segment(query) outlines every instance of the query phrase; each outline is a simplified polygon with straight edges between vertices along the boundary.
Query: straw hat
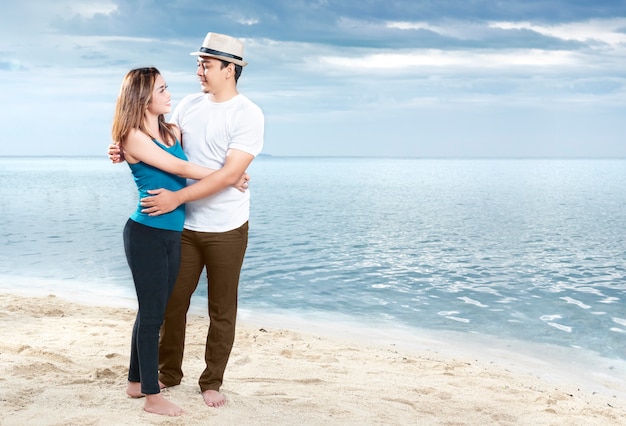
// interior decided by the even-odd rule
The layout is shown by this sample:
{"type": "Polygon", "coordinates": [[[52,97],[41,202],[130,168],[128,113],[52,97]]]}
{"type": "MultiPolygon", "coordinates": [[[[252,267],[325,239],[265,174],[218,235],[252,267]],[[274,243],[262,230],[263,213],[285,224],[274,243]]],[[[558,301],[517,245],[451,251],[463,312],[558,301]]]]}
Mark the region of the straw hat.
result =
{"type": "Polygon", "coordinates": [[[243,43],[239,40],[233,37],[221,34],[209,32],[205,38],[201,48],[198,51],[190,53],[190,55],[211,57],[230,62],[242,66],[246,66],[247,62],[243,61],[243,43]]]}

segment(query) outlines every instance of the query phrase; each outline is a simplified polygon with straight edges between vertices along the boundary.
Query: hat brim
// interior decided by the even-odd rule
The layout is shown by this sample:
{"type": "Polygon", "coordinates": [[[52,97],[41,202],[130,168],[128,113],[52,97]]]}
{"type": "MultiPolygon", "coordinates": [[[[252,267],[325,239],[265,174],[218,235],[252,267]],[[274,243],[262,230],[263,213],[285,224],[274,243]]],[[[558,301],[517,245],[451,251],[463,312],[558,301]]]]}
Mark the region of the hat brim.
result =
{"type": "Polygon", "coordinates": [[[217,55],[213,55],[198,51],[194,52],[191,52],[190,55],[195,56],[209,57],[218,59],[233,63],[241,66],[244,67],[248,64],[246,61],[234,59],[234,58],[223,56],[217,55]]]}

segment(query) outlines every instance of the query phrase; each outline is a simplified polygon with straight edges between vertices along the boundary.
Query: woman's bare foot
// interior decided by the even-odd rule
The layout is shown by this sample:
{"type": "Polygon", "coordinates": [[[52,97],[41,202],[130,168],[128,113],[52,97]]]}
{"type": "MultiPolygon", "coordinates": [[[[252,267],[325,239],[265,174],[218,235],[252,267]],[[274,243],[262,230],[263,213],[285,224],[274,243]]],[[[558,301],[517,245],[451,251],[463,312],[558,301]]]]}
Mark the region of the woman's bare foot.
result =
{"type": "Polygon", "coordinates": [[[141,392],[141,384],[138,382],[128,382],[128,384],[126,392],[129,397],[134,398],[140,398],[145,396],[146,395],[141,392]]]}
{"type": "Polygon", "coordinates": [[[146,395],[146,401],[143,409],[147,412],[161,415],[174,416],[181,416],[184,412],[182,408],[164,398],[162,394],[158,393],[160,394],[146,395]]]}
{"type": "Polygon", "coordinates": [[[203,398],[207,406],[217,408],[221,407],[225,405],[225,398],[223,394],[217,391],[213,390],[207,390],[202,393],[203,398]]]}
{"type": "MultiPolygon", "coordinates": [[[[141,392],[141,386],[140,382],[128,382],[128,384],[126,392],[129,397],[134,398],[141,398],[147,396],[141,392]]],[[[159,386],[161,390],[165,389],[167,387],[160,380],[159,382],[159,386]]]]}

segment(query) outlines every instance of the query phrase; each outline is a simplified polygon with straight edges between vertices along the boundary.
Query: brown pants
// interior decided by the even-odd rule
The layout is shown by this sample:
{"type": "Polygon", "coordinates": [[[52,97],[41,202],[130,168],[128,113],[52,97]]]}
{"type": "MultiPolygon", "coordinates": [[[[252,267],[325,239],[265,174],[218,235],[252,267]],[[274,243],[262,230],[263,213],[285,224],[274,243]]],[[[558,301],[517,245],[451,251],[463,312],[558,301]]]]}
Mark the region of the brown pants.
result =
{"type": "Polygon", "coordinates": [[[208,308],[210,323],[206,342],[205,355],[206,368],[201,375],[198,383],[202,392],[209,390],[218,390],[222,384],[224,373],[232,348],[235,336],[239,279],[248,239],[248,222],[237,229],[221,233],[198,232],[185,229],[182,234],[181,245],[181,265],[177,280],[167,305],[159,343],[159,379],[167,386],[179,385],[183,377],[182,366],[185,338],[187,313],[192,295],[197,287],[202,270],[206,266],[208,281],[208,308]]]}

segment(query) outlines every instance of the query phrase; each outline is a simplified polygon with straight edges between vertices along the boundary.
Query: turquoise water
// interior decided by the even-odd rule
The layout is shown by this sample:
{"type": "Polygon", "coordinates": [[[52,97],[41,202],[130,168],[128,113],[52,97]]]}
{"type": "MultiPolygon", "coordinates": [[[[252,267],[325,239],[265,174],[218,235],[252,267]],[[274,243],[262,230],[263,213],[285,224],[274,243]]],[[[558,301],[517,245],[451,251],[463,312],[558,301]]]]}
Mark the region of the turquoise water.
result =
{"type": "MultiPolygon", "coordinates": [[[[269,158],[256,159],[251,169],[252,210],[250,240],[241,280],[240,305],[246,315],[275,314],[302,318],[310,316],[330,322],[350,320],[372,330],[398,326],[411,330],[448,331],[584,349],[608,358],[626,359],[626,190],[626,160],[460,160],[324,158],[269,158]]],[[[54,158],[0,157],[0,236],[0,289],[15,286],[76,294],[98,301],[102,296],[133,299],[133,289],[122,248],[121,230],[137,200],[127,165],[111,165],[106,158],[54,158]]],[[[200,286],[193,304],[201,312],[205,307],[205,290],[200,286]]]]}

